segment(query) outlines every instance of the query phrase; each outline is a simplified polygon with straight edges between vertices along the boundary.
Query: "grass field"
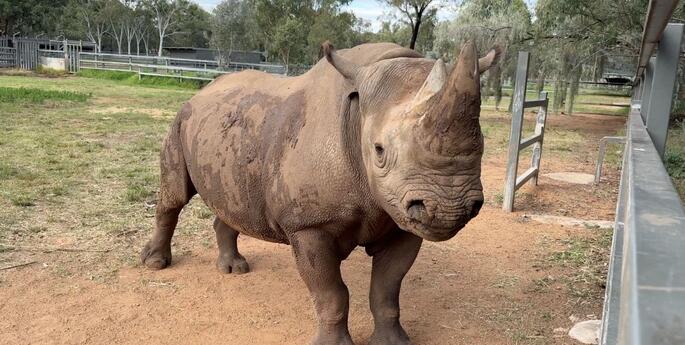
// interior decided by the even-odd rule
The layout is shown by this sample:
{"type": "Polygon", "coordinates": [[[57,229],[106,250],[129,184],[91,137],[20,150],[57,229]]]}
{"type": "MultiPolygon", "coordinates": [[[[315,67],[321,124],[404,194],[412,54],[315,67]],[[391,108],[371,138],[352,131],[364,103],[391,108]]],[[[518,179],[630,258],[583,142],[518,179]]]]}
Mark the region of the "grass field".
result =
{"type": "MultiPolygon", "coordinates": [[[[574,108],[574,113],[580,113],[623,116],[628,114],[629,107],[629,97],[625,90],[589,89],[581,89],[575,103],[574,108]]],[[[499,110],[507,110],[511,97],[512,90],[505,88],[503,91],[503,96],[499,106],[499,110]]],[[[534,91],[530,91],[534,88],[534,84],[528,86],[528,90],[526,94],[526,100],[531,100],[538,99],[539,95],[534,91]]],[[[494,109],[495,105],[494,96],[484,98],[483,104],[486,109],[494,109]]],[[[554,91],[552,87],[548,86],[544,89],[548,94],[551,109],[554,99],[554,91]]],[[[558,109],[562,112],[566,109],[558,109]]]]}

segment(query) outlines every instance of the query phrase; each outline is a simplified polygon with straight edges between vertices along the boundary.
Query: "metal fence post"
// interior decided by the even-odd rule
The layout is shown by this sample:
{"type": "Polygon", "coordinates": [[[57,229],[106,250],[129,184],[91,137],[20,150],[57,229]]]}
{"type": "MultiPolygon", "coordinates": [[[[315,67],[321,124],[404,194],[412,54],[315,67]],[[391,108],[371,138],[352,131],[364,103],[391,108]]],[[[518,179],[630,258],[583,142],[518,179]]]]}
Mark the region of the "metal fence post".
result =
{"type": "Polygon", "coordinates": [[[516,78],[512,111],[512,121],[508,154],[508,161],[505,190],[503,201],[503,210],[509,212],[513,211],[514,197],[518,165],[519,147],[521,136],[527,79],[527,73],[529,65],[529,52],[519,52],[516,73],[516,78]]]}
{"type": "Polygon", "coordinates": [[[670,23],[665,29],[657,49],[653,74],[653,80],[659,82],[654,82],[651,88],[649,106],[643,109],[643,119],[646,115],[646,122],[647,130],[660,156],[663,160],[664,155],[671,109],[683,34],[683,24],[670,23]]]}
{"type": "MultiPolygon", "coordinates": [[[[538,178],[541,158],[542,152],[542,147],[544,139],[544,128],[546,123],[547,111],[547,106],[540,106],[536,119],[535,135],[540,135],[539,141],[534,144],[533,149],[533,153],[531,162],[531,166],[536,168],[538,172],[532,177],[532,181],[534,185],[538,185],[538,178]]],[[[547,100],[547,92],[542,91],[540,94],[539,99],[542,100],[547,100]]]]}
{"type": "Polygon", "coordinates": [[[650,58],[648,63],[645,69],[645,76],[643,77],[642,84],[641,107],[640,114],[644,122],[646,122],[647,111],[649,107],[651,101],[651,97],[653,82],[654,66],[655,62],[655,58],[650,58]]]}

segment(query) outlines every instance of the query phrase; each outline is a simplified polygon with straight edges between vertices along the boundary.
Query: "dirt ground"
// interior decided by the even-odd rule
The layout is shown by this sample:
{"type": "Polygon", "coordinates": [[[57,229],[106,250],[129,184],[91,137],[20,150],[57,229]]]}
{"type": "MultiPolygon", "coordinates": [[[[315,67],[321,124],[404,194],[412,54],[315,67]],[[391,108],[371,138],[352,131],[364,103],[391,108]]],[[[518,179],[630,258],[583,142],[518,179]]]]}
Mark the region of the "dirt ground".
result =
{"type": "MultiPolygon", "coordinates": [[[[313,309],[306,289],[297,273],[289,247],[241,237],[238,243],[253,272],[243,275],[223,275],[214,266],[216,251],[210,217],[201,220],[207,227],[198,236],[184,232],[191,211],[184,211],[173,247],[173,266],[161,271],[148,271],[137,262],[137,254],[149,234],[128,234],[131,246],[100,250],[81,248],[70,239],[51,238],[31,248],[16,247],[7,253],[14,263],[31,262],[27,266],[0,270],[0,344],[306,344],[314,332],[313,309]],[[91,273],[108,266],[113,273],[105,278],[91,273]]],[[[607,220],[613,220],[618,176],[617,168],[608,163],[601,186],[572,185],[542,177],[537,187],[524,186],[517,195],[516,212],[508,214],[501,211],[501,192],[505,170],[506,147],[499,136],[486,134],[486,144],[498,148],[489,150],[482,164],[486,203],[480,215],[454,238],[442,243],[425,243],[415,264],[405,279],[401,296],[402,323],[415,344],[574,344],[566,335],[574,320],[600,318],[610,230],[534,223],[523,214],[548,214],[607,220]]],[[[598,139],[621,130],[624,119],[618,116],[550,116],[547,137],[551,148],[543,153],[542,172],[593,172],[598,139]],[[554,135],[570,136],[567,145],[554,135]],[[582,132],[581,141],[572,134],[582,132]]],[[[371,261],[360,248],[343,265],[343,276],[350,290],[350,333],[357,344],[366,345],[374,324],[367,306],[371,261]]],[[[509,122],[507,113],[483,113],[483,125],[492,124],[495,132],[509,127],[495,125],[509,122]]],[[[138,221],[151,230],[154,222],[147,212],[138,221]]],[[[522,157],[522,167],[529,161],[522,157]]]]}

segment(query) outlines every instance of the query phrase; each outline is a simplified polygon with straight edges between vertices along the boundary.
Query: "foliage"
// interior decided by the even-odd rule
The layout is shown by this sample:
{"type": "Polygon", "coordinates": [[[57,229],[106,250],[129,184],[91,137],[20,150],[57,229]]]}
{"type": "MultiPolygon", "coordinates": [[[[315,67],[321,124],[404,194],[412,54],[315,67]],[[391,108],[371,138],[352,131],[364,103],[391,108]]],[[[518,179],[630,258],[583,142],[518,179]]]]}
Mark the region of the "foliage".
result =
{"type": "Polygon", "coordinates": [[[682,200],[685,200],[685,122],[680,121],[676,123],[669,131],[667,143],[667,148],[665,156],[665,165],[682,200]]]}
{"type": "Polygon", "coordinates": [[[515,55],[517,51],[522,49],[522,41],[530,29],[531,25],[531,15],[523,0],[504,0],[491,1],[481,0],[467,0],[461,5],[458,16],[451,21],[440,23],[436,29],[434,49],[439,56],[448,61],[454,58],[458,48],[467,40],[471,40],[484,51],[496,45],[502,48],[501,62],[488,72],[488,77],[484,92],[485,96],[495,95],[495,108],[499,108],[502,97],[502,84],[505,79],[513,78],[516,60],[515,55]]]}
{"type": "Polygon", "coordinates": [[[27,88],[23,87],[19,88],[5,87],[0,87],[0,103],[42,103],[46,101],[64,101],[85,102],[91,95],[86,93],[66,91],[58,91],[33,88],[27,88]]]}
{"type": "Polygon", "coordinates": [[[402,22],[409,25],[411,32],[408,47],[412,49],[416,48],[416,43],[420,33],[421,26],[424,21],[428,22],[432,22],[436,15],[437,9],[443,5],[444,2],[432,0],[382,0],[382,2],[389,6],[396,8],[402,15],[402,22]]]}

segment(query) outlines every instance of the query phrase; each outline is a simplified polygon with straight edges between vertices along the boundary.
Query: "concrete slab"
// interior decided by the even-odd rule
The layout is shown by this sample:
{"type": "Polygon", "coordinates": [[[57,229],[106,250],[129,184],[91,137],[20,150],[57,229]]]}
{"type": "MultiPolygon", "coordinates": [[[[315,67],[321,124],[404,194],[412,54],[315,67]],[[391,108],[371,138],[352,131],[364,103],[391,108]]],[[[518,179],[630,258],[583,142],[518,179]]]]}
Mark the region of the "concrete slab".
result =
{"type": "Polygon", "coordinates": [[[601,326],[601,320],[587,320],[575,324],[568,333],[571,338],[580,342],[584,344],[598,344],[599,334],[601,326]]]}
{"type": "Polygon", "coordinates": [[[559,172],[557,173],[553,173],[543,174],[543,176],[548,177],[555,180],[575,184],[584,184],[588,185],[594,183],[594,176],[590,174],[573,172],[559,172]]]}

